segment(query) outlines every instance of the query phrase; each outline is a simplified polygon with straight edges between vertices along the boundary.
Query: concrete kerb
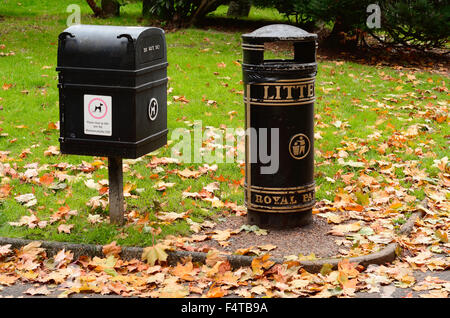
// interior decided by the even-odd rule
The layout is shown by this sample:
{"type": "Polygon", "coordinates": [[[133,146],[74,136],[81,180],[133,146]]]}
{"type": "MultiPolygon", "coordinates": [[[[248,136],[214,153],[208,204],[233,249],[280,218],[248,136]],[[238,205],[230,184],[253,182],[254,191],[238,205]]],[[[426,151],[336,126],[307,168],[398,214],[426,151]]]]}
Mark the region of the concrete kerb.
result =
{"type": "MultiPolygon", "coordinates": [[[[13,249],[18,249],[34,241],[41,241],[41,247],[46,249],[47,255],[52,256],[57,254],[60,250],[64,249],[73,253],[75,259],[83,255],[100,257],[104,257],[101,245],[87,244],[79,244],[60,242],[33,240],[14,238],[0,237],[0,246],[10,244],[13,249]]],[[[395,260],[397,251],[399,247],[399,243],[391,243],[380,251],[368,255],[346,258],[352,263],[357,263],[365,267],[371,264],[382,264],[389,263],[395,260]]],[[[179,251],[167,251],[168,255],[168,263],[172,266],[182,259],[187,257],[191,257],[193,262],[205,263],[208,254],[201,252],[179,251]]],[[[316,260],[300,261],[300,263],[304,269],[311,273],[316,273],[320,271],[324,264],[330,264],[334,269],[343,258],[325,258],[316,260]]],[[[246,266],[250,266],[255,256],[232,255],[224,254],[223,255],[234,269],[246,266]]],[[[122,247],[121,258],[125,260],[137,259],[141,259],[144,248],[138,247],[122,247]]],[[[406,236],[412,229],[417,219],[424,216],[424,211],[417,211],[411,215],[407,222],[400,227],[399,233],[406,236]]],[[[273,258],[270,260],[280,264],[285,261],[280,258],[273,258]]]]}

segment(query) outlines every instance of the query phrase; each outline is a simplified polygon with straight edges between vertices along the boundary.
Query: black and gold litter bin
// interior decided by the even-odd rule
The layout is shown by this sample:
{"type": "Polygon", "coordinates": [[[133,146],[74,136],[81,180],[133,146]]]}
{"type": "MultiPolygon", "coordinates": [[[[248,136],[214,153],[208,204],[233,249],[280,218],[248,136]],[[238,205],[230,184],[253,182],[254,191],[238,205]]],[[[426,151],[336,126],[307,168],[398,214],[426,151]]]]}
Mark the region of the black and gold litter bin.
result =
{"type": "Polygon", "coordinates": [[[316,62],[317,35],[292,26],[278,24],[263,27],[247,34],[242,35],[243,43],[243,71],[246,135],[245,202],[248,212],[248,222],[264,228],[287,228],[306,225],[312,222],[312,209],[315,203],[314,160],[314,114],[316,62]],[[270,42],[279,45],[290,44],[294,52],[292,59],[264,59],[265,48],[270,42]],[[271,167],[277,169],[267,169],[268,163],[263,153],[270,154],[271,160],[279,162],[270,162],[271,167]]]}

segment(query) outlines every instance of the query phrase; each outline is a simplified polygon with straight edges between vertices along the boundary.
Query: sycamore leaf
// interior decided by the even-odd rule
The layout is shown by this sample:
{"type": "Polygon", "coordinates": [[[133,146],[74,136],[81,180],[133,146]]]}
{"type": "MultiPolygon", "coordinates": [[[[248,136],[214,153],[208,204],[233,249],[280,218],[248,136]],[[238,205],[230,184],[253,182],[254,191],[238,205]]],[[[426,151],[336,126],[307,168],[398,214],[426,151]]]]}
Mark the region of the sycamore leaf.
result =
{"type": "Polygon", "coordinates": [[[35,296],[36,295],[48,295],[51,293],[47,288],[45,285],[37,288],[31,288],[27,289],[24,293],[26,294],[35,296]]]}
{"type": "Polygon", "coordinates": [[[257,246],[259,249],[267,251],[270,251],[277,248],[277,246],[275,245],[269,244],[265,244],[267,245],[263,245],[257,246]]]}
{"type": "Polygon", "coordinates": [[[254,258],[252,261],[251,266],[252,270],[255,275],[261,275],[265,272],[263,271],[266,270],[273,266],[275,262],[269,260],[270,256],[270,254],[265,254],[260,257],[254,258]]]}
{"type": "Polygon", "coordinates": [[[6,256],[7,255],[13,251],[9,248],[11,248],[11,244],[6,245],[0,246],[0,257],[6,256]]]}
{"type": "Polygon", "coordinates": [[[1,274],[0,274],[0,285],[3,285],[10,286],[12,285],[20,278],[16,276],[12,276],[1,274]]]}
{"type": "Polygon", "coordinates": [[[443,231],[439,230],[436,230],[434,234],[435,234],[435,235],[440,241],[440,242],[444,243],[448,243],[449,242],[447,233],[443,231]]]}
{"type": "Polygon", "coordinates": [[[216,190],[220,190],[220,187],[219,182],[214,182],[209,184],[202,189],[204,189],[209,192],[212,193],[216,190]]]}
{"type": "Polygon", "coordinates": [[[320,274],[324,276],[328,276],[327,275],[332,272],[333,266],[332,264],[326,263],[322,266],[322,267],[320,271],[320,274]]]}
{"type": "Polygon", "coordinates": [[[329,233],[335,235],[342,235],[349,232],[355,232],[360,230],[361,228],[361,226],[359,222],[353,222],[355,223],[343,224],[335,225],[329,233]]]}
{"type": "Polygon", "coordinates": [[[302,289],[309,285],[311,282],[310,280],[304,279],[296,279],[292,281],[288,284],[293,288],[296,289],[302,289]]]}
{"type": "Polygon", "coordinates": [[[60,250],[54,257],[55,264],[56,268],[59,268],[69,263],[73,260],[73,253],[69,251],[66,252],[64,248],[63,250],[60,250]]]}
{"type": "Polygon", "coordinates": [[[216,240],[217,241],[223,241],[228,240],[231,235],[231,230],[215,230],[215,234],[213,236],[212,234],[212,239],[216,240]]]}
{"type": "Polygon", "coordinates": [[[102,251],[105,256],[113,255],[114,256],[118,258],[120,253],[121,253],[121,247],[116,245],[116,241],[114,241],[109,244],[102,247],[102,251]]]}
{"type": "Polygon", "coordinates": [[[227,290],[223,289],[220,287],[214,287],[212,286],[208,291],[206,295],[206,297],[211,298],[220,298],[226,295],[227,295],[227,290]]]}
{"type": "Polygon", "coordinates": [[[179,263],[177,265],[172,271],[172,274],[184,280],[188,281],[192,281],[194,280],[194,276],[193,278],[192,274],[194,271],[193,263],[190,261],[185,264],[184,265],[179,263]]]}
{"type": "Polygon", "coordinates": [[[163,221],[170,222],[174,221],[178,219],[182,219],[186,217],[188,213],[186,212],[181,213],[173,212],[160,212],[155,216],[159,219],[163,221]]]}
{"type": "Polygon", "coordinates": [[[244,224],[244,226],[243,224],[239,230],[239,232],[243,230],[244,230],[247,232],[252,232],[256,234],[258,236],[263,235],[267,235],[268,233],[268,231],[264,229],[260,229],[257,225],[252,225],[244,224]]]}
{"type": "Polygon", "coordinates": [[[156,262],[165,262],[167,259],[168,255],[165,251],[168,247],[164,245],[158,244],[156,245],[144,248],[142,255],[142,259],[146,261],[150,266],[154,266],[156,262]]]}

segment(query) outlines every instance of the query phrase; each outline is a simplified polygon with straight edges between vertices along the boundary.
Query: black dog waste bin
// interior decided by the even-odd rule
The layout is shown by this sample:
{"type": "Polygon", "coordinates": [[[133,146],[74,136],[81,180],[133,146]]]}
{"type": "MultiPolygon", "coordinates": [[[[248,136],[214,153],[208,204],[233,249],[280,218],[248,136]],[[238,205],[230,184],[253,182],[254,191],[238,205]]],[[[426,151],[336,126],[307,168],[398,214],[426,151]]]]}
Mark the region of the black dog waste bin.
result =
{"type": "Polygon", "coordinates": [[[316,55],[316,45],[317,35],[289,25],[269,25],[242,36],[244,97],[247,133],[246,137],[245,202],[248,213],[248,223],[267,228],[286,228],[305,225],[312,221],[312,209],[315,203],[313,131],[314,126],[315,76],[317,72],[316,55]],[[262,173],[262,168],[268,163],[261,161],[258,156],[261,152],[261,143],[264,139],[261,128],[266,128],[268,141],[278,128],[278,147],[274,147],[270,144],[263,146],[268,148],[268,152],[272,151],[272,158],[278,158],[277,171],[270,173],[262,173]],[[281,43],[291,43],[294,52],[292,59],[264,59],[265,44],[274,42],[281,43]],[[249,133],[248,128],[254,129],[255,134],[249,133]],[[278,156],[273,156],[273,151],[279,151],[278,156]]]}
{"type": "Polygon", "coordinates": [[[86,25],[73,25],[59,35],[58,55],[60,124],[60,145],[62,153],[83,155],[112,156],[135,159],[158,148],[167,143],[167,61],[165,37],[162,29],[151,27],[129,27],[86,25]]]}
{"type": "Polygon", "coordinates": [[[73,25],[59,35],[57,72],[59,72],[60,146],[61,153],[66,154],[91,155],[108,157],[109,181],[110,218],[113,223],[123,223],[123,195],[122,158],[135,159],[160,147],[167,143],[167,57],[164,30],[152,27],[131,27],[84,25],[73,25]]]}

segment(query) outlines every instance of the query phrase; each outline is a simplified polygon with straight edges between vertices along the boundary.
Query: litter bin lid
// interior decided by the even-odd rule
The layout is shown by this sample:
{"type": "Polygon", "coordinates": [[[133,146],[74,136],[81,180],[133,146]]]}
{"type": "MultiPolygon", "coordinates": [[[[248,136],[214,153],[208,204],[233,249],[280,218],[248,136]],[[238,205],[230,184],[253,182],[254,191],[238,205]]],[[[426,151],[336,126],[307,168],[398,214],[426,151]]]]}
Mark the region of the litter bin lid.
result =
{"type": "Polygon", "coordinates": [[[111,69],[134,70],[157,63],[166,62],[166,47],[164,34],[164,30],[154,27],[103,26],[95,25],[73,25],[62,32],[59,36],[60,43],[58,47],[58,67],[77,67],[107,69],[111,69]]]}
{"type": "Polygon", "coordinates": [[[280,41],[315,41],[317,38],[317,34],[310,33],[300,28],[294,26],[283,24],[271,24],[258,29],[250,33],[244,34],[242,36],[244,42],[257,43],[271,42],[280,41]]]}

